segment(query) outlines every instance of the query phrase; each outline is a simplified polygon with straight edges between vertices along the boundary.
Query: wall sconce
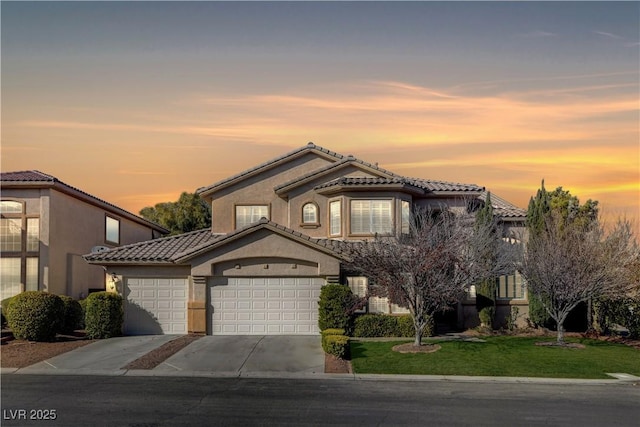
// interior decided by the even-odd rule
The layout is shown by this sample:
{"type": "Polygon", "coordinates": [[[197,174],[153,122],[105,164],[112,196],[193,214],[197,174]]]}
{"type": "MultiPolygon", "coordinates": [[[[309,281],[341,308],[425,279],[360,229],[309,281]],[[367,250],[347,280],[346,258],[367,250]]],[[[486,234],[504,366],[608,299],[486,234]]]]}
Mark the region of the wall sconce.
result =
{"type": "Polygon", "coordinates": [[[266,263],[263,268],[266,269],[270,268],[269,267],[268,263],[267,265],[266,263]]]}
{"type": "Polygon", "coordinates": [[[291,267],[293,269],[297,269],[297,264],[292,264],[291,267]]]}
{"type": "Polygon", "coordinates": [[[240,269],[241,268],[240,264],[235,264],[234,268],[236,269],[240,269]]]}

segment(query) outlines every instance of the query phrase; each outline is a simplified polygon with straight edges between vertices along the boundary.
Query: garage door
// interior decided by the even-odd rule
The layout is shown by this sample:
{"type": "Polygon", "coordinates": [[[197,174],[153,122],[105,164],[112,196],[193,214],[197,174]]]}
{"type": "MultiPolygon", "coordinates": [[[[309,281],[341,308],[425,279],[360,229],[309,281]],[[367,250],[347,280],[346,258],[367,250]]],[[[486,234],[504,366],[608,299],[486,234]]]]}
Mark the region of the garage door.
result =
{"type": "Polygon", "coordinates": [[[126,279],[124,333],[128,335],[163,334],[187,334],[187,302],[188,292],[187,279],[145,278],[130,278],[126,279]]]}
{"type": "Polygon", "coordinates": [[[210,331],[214,335],[309,335],[318,333],[318,303],[321,287],[325,284],[322,278],[229,278],[227,285],[211,286],[211,298],[212,314],[210,331]]]}

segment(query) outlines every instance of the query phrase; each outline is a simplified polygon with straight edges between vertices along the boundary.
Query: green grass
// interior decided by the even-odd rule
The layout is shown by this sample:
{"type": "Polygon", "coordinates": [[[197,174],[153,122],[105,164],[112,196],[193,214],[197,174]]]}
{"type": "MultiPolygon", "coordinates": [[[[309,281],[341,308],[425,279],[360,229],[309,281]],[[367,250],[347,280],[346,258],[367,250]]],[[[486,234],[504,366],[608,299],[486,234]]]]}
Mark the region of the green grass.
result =
{"type": "Polygon", "coordinates": [[[405,341],[386,342],[362,341],[352,341],[351,346],[351,362],[355,373],[439,375],[491,376],[610,379],[605,373],[625,373],[640,376],[640,351],[622,344],[609,343],[597,340],[568,338],[567,342],[577,342],[587,346],[583,349],[535,346],[535,342],[555,340],[550,337],[483,337],[486,343],[428,340],[429,343],[437,343],[443,348],[433,353],[402,354],[392,351],[392,347],[405,341]]]}

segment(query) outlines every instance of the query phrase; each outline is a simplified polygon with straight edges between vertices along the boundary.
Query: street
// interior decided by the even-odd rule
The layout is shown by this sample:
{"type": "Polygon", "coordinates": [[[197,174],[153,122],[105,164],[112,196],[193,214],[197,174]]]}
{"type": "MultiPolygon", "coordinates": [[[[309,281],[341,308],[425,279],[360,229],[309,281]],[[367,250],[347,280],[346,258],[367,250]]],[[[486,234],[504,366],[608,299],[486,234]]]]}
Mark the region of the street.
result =
{"type": "Polygon", "coordinates": [[[225,378],[3,375],[2,380],[2,426],[149,426],[204,425],[363,425],[500,425],[591,426],[620,425],[637,426],[640,418],[640,386],[631,384],[604,385],[566,384],[531,384],[425,381],[386,381],[335,379],[324,380],[225,378]]]}

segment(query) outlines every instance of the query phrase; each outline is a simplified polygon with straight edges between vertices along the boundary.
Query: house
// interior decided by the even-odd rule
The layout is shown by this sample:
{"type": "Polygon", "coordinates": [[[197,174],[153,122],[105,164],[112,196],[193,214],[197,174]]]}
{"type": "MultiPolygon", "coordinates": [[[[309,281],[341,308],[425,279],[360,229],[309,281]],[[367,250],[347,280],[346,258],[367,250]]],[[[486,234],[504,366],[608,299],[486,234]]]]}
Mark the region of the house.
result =
{"type": "MultiPolygon", "coordinates": [[[[84,256],[89,264],[104,266],[112,277],[117,278],[118,289],[125,297],[125,332],[130,334],[194,332],[212,334],[317,334],[317,303],[321,287],[328,283],[348,284],[357,293],[365,292],[366,278],[348,277],[340,250],[343,242],[371,238],[377,234],[394,233],[407,229],[411,211],[419,207],[463,209],[470,198],[481,203],[486,197],[485,189],[476,185],[445,182],[402,176],[351,156],[345,156],[310,143],[302,147],[211,185],[198,189],[197,193],[212,206],[212,225],[210,229],[123,246],[107,251],[84,256]]],[[[508,313],[512,304],[526,305],[526,298],[518,277],[501,278],[499,303],[508,313]]],[[[525,212],[492,194],[495,212],[506,227],[516,231],[524,226],[525,212]]],[[[471,294],[468,300],[461,303],[455,323],[461,325],[478,322],[471,294]]],[[[381,298],[371,298],[367,308],[369,312],[399,313],[404,310],[381,298]]]]}
{"type": "Polygon", "coordinates": [[[52,176],[38,171],[4,172],[0,174],[1,197],[0,202],[0,249],[2,253],[0,275],[2,300],[26,290],[40,290],[76,298],[86,297],[88,293],[97,290],[105,290],[105,271],[101,266],[87,264],[81,256],[89,252],[104,250],[160,237],[169,232],[163,228],[67,184],[52,176]]]}

